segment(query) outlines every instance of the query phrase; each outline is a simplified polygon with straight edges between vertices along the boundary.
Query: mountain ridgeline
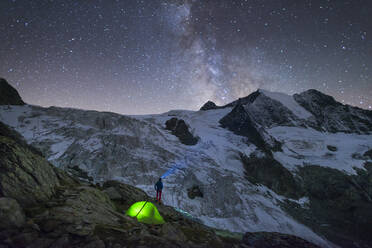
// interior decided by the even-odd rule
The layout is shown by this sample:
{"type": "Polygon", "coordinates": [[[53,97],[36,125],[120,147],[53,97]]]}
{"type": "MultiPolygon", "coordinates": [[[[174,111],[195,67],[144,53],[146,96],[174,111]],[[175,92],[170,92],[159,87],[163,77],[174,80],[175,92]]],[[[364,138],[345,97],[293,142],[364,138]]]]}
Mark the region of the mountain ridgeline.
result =
{"type": "MultiPolygon", "coordinates": [[[[7,130],[6,124],[21,134],[5,131],[3,135],[10,154],[15,154],[12,161],[18,156],[29,155],[19,161],[32,161],[21,167],[31,179],[26,182],[18,181],[23,176],[16,176],[19,192],[12,193],[10,185],[2,196],[13,198],[6,204],[20,205],[17,219],[34,219],[41,232],[36,235],[53,239],[43,228],[55,211],[69,211],[77,206],[90,213],[91,209],[86,206],[97,200],[101,207],[89,217],[83,216],[72,225],[60,220],[49,226],[62,225],[69,230],[80,230],[84,233],[89,233],[89,242],[98,242],[108,247],[119,241],[114,238],[122,232],[126,240],[132,245],[140,245],[130,237],[135,233],[141,233],[141,239],[151,240],[155,246],[161,244],[179,246],[189,239],[189,247],[200,245],[212,245],[211,240],[216,239],[219,246],[234,246],[273,247],[275,242],[294,241],[283,234],[294,235],[322,247],[372,247],[370,234],[372,201],[372,111],[362,109],[339,103],[332,97],[315,90],[309,90],[292,96],[263,90],[259,90],[224,106],[219,106],[209,101],[198,111],[174,110],[159,115],[127,116],[113,113],[54,107],[46,108],[24,104],[22,99],[9,89],[10,98],[3,98],[0,107],[0,121],[4,123],[0,130],[7,130]],[[172,207],[160,206],[159,211],[169,223],[168,227],[154,229],[130,222],[115,211],[127,208],[132,201],[154,196],[153,185],[165,171],[167,176],[164,180],[164,203],[172,207]],[[40,155],[45,157],[43,171],[40,175],[33,175],[33,162],[40,155]],[[169,232],[176,232],[177,241],[168,241],[169,232]],[[41,191],[33,197],[29,190],[31,186],[41,191]],[[60,201],[77,198],[87,200],[66,200],[73,205],[65,206],[60,201]],[[110,216],[107,223],[99,218],[101,214],[110,216]],[[41,203],[37,211],[29,210],[30,206],[41,203]],[[24,203],[24,194],[35,201],[24,203]],[[213,231],[210,227],[228,230],[232,232],[213,231]],[[204,234],[200,236],[187,228],[198,230],[204,234]],[[112,194],[113,190],[106,187],[114,187],[119,193],[112,194]],[[177,222],[178,215],[186,220],[177,222]],[[132,196],[131,191],[137,192],[138,197],[132,196]],[[120,229],[117,234],[111,227],[120,229]],[[46,208],[50,215],[43,215],[46,208]],[[50,189],[44,188],[44,184],[50,185],[50,189]]],[[[24,230],[24,225],[16,224],[14,230],[24,230]]],[[[71,231],[70,242],[80,231],[71,231]]],[[[296,245],[281,243],[282,247],[296,245]]],[[[306,247],[307,242],[297,246],[306,247]]],[[[59,238],[66,234],[60,231],[59,238]]],[[[79,239],[76,244],[85,240],[79,239]]]]}
{"type": "Polygon", "coordinates": [[[1,78],[0,79],[0,105],[22,105],[26,104],[24,103],[16,89],[13,88],[5,79],[1,78]]]}

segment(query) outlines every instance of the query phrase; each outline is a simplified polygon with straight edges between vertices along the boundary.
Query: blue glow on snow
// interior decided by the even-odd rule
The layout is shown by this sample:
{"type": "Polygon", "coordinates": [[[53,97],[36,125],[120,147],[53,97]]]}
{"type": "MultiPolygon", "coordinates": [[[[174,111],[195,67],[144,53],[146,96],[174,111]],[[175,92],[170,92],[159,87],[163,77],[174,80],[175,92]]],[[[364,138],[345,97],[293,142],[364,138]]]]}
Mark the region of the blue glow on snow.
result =
{"type": "Polygon", "coordinates": [[[179,161],[177,162],[161,176],[162,179],[170,175],[175,173],[178,170],[182,168],[183,168],[187,167],[187,163],[185,159],[184,161],[179,161]]]}

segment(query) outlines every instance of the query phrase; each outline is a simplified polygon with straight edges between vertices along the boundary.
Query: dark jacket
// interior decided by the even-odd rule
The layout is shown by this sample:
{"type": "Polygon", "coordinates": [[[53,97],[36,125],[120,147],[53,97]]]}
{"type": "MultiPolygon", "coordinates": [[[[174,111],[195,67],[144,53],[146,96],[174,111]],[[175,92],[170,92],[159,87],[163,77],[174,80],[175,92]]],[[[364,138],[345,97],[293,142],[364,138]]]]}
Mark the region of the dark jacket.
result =
{"type": "Polygon", "coordinates": [[[160,191],[163,189],[163,183],[160,181],[158,181],[155,185],[155,190],[160,191]]]}

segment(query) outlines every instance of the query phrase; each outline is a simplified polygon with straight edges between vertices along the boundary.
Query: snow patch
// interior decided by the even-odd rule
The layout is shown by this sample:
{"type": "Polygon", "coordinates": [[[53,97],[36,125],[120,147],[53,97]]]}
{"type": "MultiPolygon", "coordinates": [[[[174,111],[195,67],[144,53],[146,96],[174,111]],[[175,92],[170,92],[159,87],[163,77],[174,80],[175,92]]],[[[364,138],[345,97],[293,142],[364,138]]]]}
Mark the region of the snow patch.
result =
{"type": "Polygon", "coordinates": [[[65,153],[68,148],[73,142],[73,140],[64,140],[57,143],[52,144],[51,149],[52,155],[47,158],[49,159],[47,160],[52,161],[59,158],[65,153]]]}
{"type": "Polygon", "coordinates": [[[329,167],[343,171],[349,174],[357,174],[353,167],[363,168],[365,161],[359,157],[372,147],[372,140],[370,135],[364,135],[340,133],[327,133],[319,132],[313,129],[308,128],[290,127],[281,127],[270,128],[268,132],[279,141],[283,143],[283,152],[275,152],[273,157],[277,160],[284,166],[290,170],[295,170],[297,166],[310,165],[316,165],[329,167]],[[331,151],[326,147],[331,146],[336,147],[336,151],[331,151]]]}
{"type": "Polygon", "coordinates": [[[313,115],[305,109],[296,102],[293,96],[288,95],[283,93],[276,92],[272,92],[265,90],[260,89],[259,92],[274,100],[278,101],[284,105],[285,106],[298,117],[301,119],[307,119],[309,118],[313,115]]]}

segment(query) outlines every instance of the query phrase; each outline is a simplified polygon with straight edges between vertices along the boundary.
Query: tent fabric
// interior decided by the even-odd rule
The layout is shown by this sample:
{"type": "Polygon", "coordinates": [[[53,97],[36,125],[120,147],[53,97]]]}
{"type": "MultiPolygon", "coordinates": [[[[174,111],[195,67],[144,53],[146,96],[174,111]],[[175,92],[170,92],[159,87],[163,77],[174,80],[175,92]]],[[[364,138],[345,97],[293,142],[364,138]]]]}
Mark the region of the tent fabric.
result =
{"type": "Polygon", "coordinates": [[[143,223],[150,224],[164,224],[165,222],[164,220],[153,203],[144,201],[134,203],[126,212],[126,215],[133,217],[136,217],[138,221],[143,223]]]}

